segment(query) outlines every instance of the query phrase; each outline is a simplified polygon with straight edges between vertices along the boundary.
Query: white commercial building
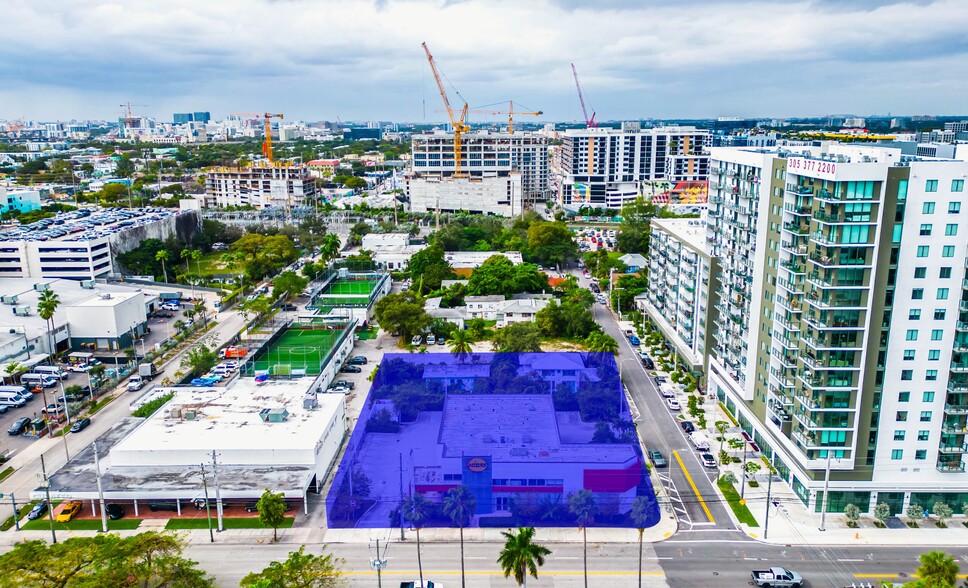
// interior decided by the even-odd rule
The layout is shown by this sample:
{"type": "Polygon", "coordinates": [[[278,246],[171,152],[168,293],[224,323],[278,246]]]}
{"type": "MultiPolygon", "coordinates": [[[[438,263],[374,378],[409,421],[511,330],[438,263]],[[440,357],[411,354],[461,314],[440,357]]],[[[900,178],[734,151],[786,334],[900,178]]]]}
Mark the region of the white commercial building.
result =
{"type": "Polygon", "coordinates": [[[411,176],[406,178],[406,193],[410,202],[411,213],[444,212],[452,213],[461,212],[512,217],[523,213],[522,178],[520,172],[512,172],[503,176],[492,175],[476,178],[460,178],[433,176],[411,176]]]}
{"type": "Polygon", "coordinates": [[[411,236],[406,233],[371,233],[363,236],[361,245],[361,249],[372,253],[373,261],[385,269],[399,271],[404,270],[408,267],[410,258],[416,253],[427,247],[427,243],[411,243],[411,236]]]}
{"type": "Polygon", "coordinates": [[[309,167],[304,165],[258,164],[245,167],[223,167],[211,169],[206,173],[205,190],[206,207],[251,206],[257,209],[274,208],[289,209],[312,202],[316,195],[315,180],[309,167]]]}
{"type": "Polygon", "coordinates": [[[965,464],[968,405],[968,296],[966,277],[968,214],[965,192],[967,162],[902,156],[900,149],[823,143],[820,147],[712,149],[707,244],[722,269],[715,283],[720,304],[707,312],[714,339],[708,360],[708,385],[767,456],[772,455],[779,474],[810,509],[840,512],[851,502],[866,512],[883,502],[896,514],[912,503],[930,510],[936,501],[957,505],[968,501],[968,475],[965,464]],[[829,468],[829,497],[821,496],[829,468]]]}

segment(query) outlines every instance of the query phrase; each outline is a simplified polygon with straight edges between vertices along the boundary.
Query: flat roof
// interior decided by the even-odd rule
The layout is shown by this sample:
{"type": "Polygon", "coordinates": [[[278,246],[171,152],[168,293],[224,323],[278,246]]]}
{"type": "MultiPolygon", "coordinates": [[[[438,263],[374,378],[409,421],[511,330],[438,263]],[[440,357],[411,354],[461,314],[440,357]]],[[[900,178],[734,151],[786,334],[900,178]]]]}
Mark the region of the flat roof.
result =
{"type": "Polygon", "coordinates": [[[652,222],[670,234],[678,240],[688,245],[692,248],[704,254],[708,254],[706,246],[706,230],[705,213],[698,219],[680,218],[682,219],[653,219],[652,222]]]}
{"type": "Polygon", "coordinates": [[[85,299],[71,305],[73,307],[112,307],[142,295],[142,293],[137,291],[129,291],[125,292],[109,292],[97,293],[85,299]]]}
{"type": "Polygon", "coordinates": [[[517,251],[509,251],[505,252],[495,251],[486,251],[482,252],[468,251],[454,251],[445,253],[445,259],[452,268],[474,268],[478,267],[489,258],[495,255],[501,255],[509,259],[512,263],[517,264],[523,263],[523,258],[521,253],[517,251]]]}

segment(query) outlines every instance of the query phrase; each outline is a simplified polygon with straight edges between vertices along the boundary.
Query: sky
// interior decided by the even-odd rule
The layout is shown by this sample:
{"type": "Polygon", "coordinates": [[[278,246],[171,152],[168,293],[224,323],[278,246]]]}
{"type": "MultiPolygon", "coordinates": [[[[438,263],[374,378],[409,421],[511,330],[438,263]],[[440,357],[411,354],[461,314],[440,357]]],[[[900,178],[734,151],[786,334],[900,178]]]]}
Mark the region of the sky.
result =
{"type": "MultiPolygon", "coordinates": [[[[127,102],[135,113],[170,122],[172,112],[210,111],[217,119],[234,112],[282,112],[288,120],[387,120],[434,123],[447,118],[421,43],[426,42],[435,58],[453,106],[502,111],[501,101],[514,100],[517,109],[545,112],[525,120],[577,121],[583,118],[570,64],[577,68],[589,110],[598,119],[821,116],[834,113],[866,115],[963,114],[968,110],[968,6],[967,0],[675,0],[115,0],[4,0],[4,41],[0,47],[0,119],[54,120],[118,118],[127,102]]],[[[468,117],[475,122],[499,121],[502,117],[478,112],[468,117]]]]}

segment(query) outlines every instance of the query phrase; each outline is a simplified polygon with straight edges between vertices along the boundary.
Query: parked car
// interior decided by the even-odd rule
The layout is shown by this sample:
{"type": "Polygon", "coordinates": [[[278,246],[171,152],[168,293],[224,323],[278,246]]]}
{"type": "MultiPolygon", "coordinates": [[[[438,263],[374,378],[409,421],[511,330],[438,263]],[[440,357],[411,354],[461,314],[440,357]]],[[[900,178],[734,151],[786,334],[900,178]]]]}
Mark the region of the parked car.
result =
{"type": "Polygon", "coordinates": [[[446,340],[445,338],[441,336],[442,337],[438,337],[436,343],[438,346],[442,346],[446,344],[446,340]]]}
{"type": "Polygon", "coordinates": [[[703,466],[713,469],[717,468],[717,463],[716,459],[712,454],[708,453],[699,453],[699,459],[703,466]]]}
{"type": "Polygon", "coordinates": [[[355,384],[352,382],[344,380],[339,380],[334,382],[335,385],[345,387],[351,390],[355,390],[355,384]]]}
{"type": "Polygon", "coordinates": [[[122,519],[125,515],[125,511],[123,507],[115,503],[111,503],[106,506],[105,510],[107,514],[109,519],[114,520],[122,519]]]}
{"type": "Polygon", "coordinates": [[[63,509],[56,517],[56,522],[69,522],[79,513],[82,507],[81,501],[77,500],[72,500],[67,502],[63,509]]]}
{"type": "Polygon", "coordinates": [[[418,335],[414,335],[411,341],[412,345],[420,345],[422,342],[422,336],[418,335]]]}
{"type": "Polygon", "coordinates": [[[668,466],[668,462],[660,452],[656,450],[650,450],[649,453],[649,458],[655,468],[663,468],[668,466]]]}
{"type": "Polygon", "coordinates": [[[362,369],[357,366],[348,364],[341,367],[340,372],[347,373],[361,373],[362,369]]]}
{"type": "Polygon", "coordinates": [[[367,364],[367,358],[363,356],[353,356],[348,359],[346,363],[352,365],[363,365],[367,364]]]}
{"type": "Polygon", "coordinates": [[[691,422],[682,420],[684,421],[680,421],[680,426],[684,432],[688,434],[694,432],[696,429],[695,425],[691,422]]]}
{"type": "Polygon", "coordinates": [[[294,304],[288,303],[281,306],[281,310],[286,311],[296,311],[298,307],[294,304]]]}
{"type": "Polygon", "coordinates": [[[648,370],[654,370],[655,366],[654,362],[651,358],[647,356],[642,356],[641,360],[643,367],[648,370]]]}
{"type": "Polygon", "coordinates": [[[30,418],[26,417],[21,417],[14,422],[8,430],[8,434],[12,436],[22,435],[26,431],[28,426],[30,422],[30,418]]]}
{"type": "Polygon", "coordinates": [[[149,503],[149,508],[152,512],[165,511],[177,511],[178,507],[174,501],[158,501],[149,503]]]}
{"type": "Polygon", "coordinates": [[[94,364],[84,363],[79,364],[73,364],[67,367],[68,371],[78,373],[82,373],[90,371],[94,364]]]}
{"type": "Polygon", "coordinates": [[[640,340],[637,336],[633,335],[629,337],[629,341],[633,346],[637,346],[641,344],[640,340]]]}
{"type": "Polygon", "coordinates": [[[681,406],[677,399],[673,397],[674,398],[666,398],[666,402],[670,410],[678,411],[681,410],[681,406]]]}
{"type": "Polygon", "coordinates": [[[71,426],[70,431],[72,433],[77,433],[83,430],[88,427],[91,423],[91,419],[86,417],[78,420],[71,426]]]}
{"type": "Polygon", "coordinates": [[[30,511],[27,516],[28,520],[36,520],[42,517],[47,513],[48,509],[48,505],[46,501],[41,501],[34,506],[30,511]]]}

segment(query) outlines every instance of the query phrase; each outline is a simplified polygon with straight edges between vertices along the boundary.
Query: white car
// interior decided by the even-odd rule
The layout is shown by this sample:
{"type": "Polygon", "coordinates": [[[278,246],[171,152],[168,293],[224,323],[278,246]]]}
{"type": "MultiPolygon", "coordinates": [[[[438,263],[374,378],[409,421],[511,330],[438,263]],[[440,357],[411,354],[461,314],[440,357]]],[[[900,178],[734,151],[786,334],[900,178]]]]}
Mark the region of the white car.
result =
{"type": "Polygon", "coordinates": [[[93,366],[89,364],[85,363],[83,364],[74,364],[67,367],[68,371],[76,373],[84,373],[89,371],[93,366]]]}
{"type": "Polygon", "coordinates": [[[717,467],[717,463],[715,457],[709,453],[699,453],[699,459],[703,466],[709,468],[713,469],[717,467]]]}
{"type": "Polygon", "coordinates": [[[670,410],[677,411],[681,411],[681,405],[675,397],[666,398],[666,402],[670,410]]]}

